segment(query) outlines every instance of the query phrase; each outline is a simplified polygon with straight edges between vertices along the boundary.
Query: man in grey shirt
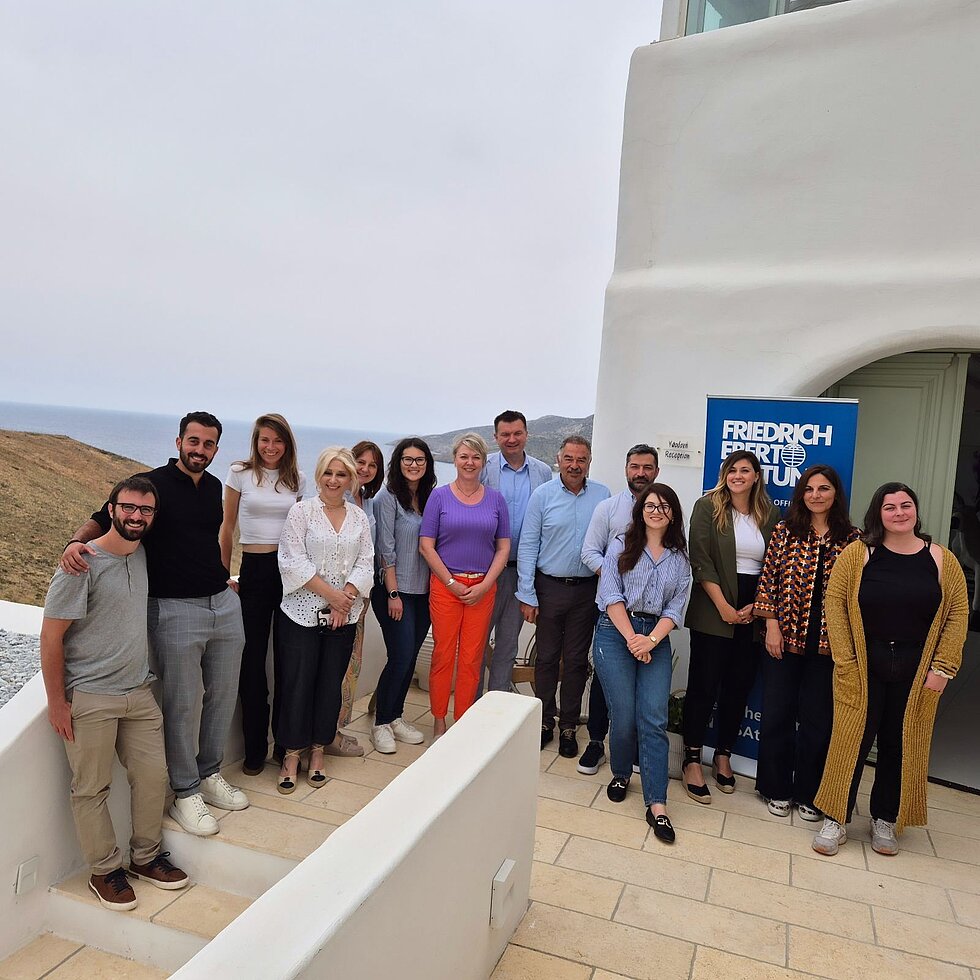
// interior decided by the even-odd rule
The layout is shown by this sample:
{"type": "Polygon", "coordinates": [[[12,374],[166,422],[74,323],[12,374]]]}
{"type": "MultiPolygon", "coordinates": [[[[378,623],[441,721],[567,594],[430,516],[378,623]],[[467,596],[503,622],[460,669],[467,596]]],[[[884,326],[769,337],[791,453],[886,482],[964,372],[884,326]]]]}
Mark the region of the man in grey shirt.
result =
{"type": "Polygon", "coordinates": [[[47,592],[41,636],[41,664],[51,726],[63,740],[72,772],[71,805],[83,856],[91,867],[89,886],[104,907],[116,910],[134,909],[138,901],[126,874],[107,805],[115,753],[127,770],[131,791],[132,830],[129,873],[166,890],[180,889],[188,883],[187,875],[168,861],[168,853],[161,851],[163,813],[168,786],[161,713],[149,687],[153,677],[148,666],[146,557],[139,541],[153,523],[159,498],[152,483],[143,477],[132,477],[117,484],[109,496],[110,529],[90,543],[89,572],[77,577],[57,569],[47,592]]]}
{"type": "MultiPolygon", "coordinates": [[[[507,565],[497,580],[497,588],[491,626],[494,637],[493,656],[489,666],[488,690],[509,691],[523,619],[517,597],[517,558],[521,529],[531,493],[539,486],[550,481],[554,476],[551,466],[525,452],[528,435],[526,419],[522,412],[509,410],[501,413],[494,419],[494,437],[500,451],[489,455],[481,476],[481,483],[501,492],[507,504],[511,531],[511,550],[507,565]]],[[[485,672],[481,670],[477,696],[482,693],[485,672]]]]}
{"type": "MultiPolygon", "coordinates": [[[[583,543],[582,560],[594,573],[599,574],[607,549],[617,535],[622,534],[630,524],[636,496],[659,476],[659,457],[656,448],[646,444],[636,444],[627,451],[625,471],[627,487],[624,491],[600,503],[594,512],[583,543]]],[[[588,724],[589,742],[578,763],[578,772],[594,775],[605,760],[604,741],[609,729],[609,719],[606,701],[597,673],[594,671],[590,690],[588,724]]]]}

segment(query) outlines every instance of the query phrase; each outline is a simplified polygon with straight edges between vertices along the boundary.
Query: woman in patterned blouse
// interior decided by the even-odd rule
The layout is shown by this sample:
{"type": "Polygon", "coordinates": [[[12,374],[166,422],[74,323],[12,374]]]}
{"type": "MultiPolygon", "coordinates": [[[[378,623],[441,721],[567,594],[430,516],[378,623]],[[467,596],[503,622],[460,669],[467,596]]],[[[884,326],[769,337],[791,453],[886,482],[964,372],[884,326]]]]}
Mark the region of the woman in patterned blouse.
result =
{"type": "Polygon", "coordinates": [[[757,790],[767,801],[770,813],[787,817],[794,801],[803,819],[813,821],[821,817],[813,802],[821,778],[833,721],[832,677],[833,667],[824,614],[824,597],[830,573],[840,552],[860,534],[850,523],[847,498],[836,470],[820,464],[809,467],[798,481],[785,520],[777,524],[769,544],[755,599],[755,615],[766,619],[764,685],[757,779],[757,790]]]}

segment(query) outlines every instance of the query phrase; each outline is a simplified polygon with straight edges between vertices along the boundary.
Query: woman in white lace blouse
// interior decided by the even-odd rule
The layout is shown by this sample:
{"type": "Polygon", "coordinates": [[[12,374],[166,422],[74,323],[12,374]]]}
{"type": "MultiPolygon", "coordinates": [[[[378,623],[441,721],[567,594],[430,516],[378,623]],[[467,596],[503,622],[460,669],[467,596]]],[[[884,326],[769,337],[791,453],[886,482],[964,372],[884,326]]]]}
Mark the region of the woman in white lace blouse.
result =
{"type": "Polygon", "coordinates": [[[349,450],[331,446],[320,454],[314,475],[319,495],[295,504],[289,512],[279,545],[279,566],[283,581],[283,598],[279,612],[279,632],[283,654],[279,681],[282,686],[276,741],[286,749],[278,784],[280,793],[289,794],[295,789],[301,751],[310,748],[307,782],[317,789],[327,781],[323,772],[324,750],[338,738],[337,725],[341,702],[341,684],[350,660],[358,618],[372,585],[374,552],[368,517],[344,495],[357,489],[356,464],[349,450]]]}

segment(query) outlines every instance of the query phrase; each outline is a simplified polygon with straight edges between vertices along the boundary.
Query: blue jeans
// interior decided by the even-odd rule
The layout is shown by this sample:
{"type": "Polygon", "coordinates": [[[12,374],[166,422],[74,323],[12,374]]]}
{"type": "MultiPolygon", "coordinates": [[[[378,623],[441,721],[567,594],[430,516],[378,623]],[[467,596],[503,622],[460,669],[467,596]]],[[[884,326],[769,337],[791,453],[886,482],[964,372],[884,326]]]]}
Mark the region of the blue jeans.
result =
{"type": "MultiPolygon", "coordinates": [[[[668,636],[654,648],[649,664],[642,664],[629,651],[624,638],[604,612],[598,620],[592,656],[607,700],[610,720],[610,765],[613,775],[629,779],[631,775],[637,738],[639,742],[639,764],[645,805],[666,804],[668,780],[668,741],[666,729],[672,668],[672,650],[668,636]]],[[[635,632],[650,634],[657,620],[630,615],[635,632]]]]}
{"type": "Polygon", "coordinates": [[[372,607],[382,630],[387,653],[387,662],[378,681],[375,724],[381,726],[402,717],[406,695],[411,684],[419,651],[430,626],[429,595],[401,593],[403,612],[401,620],[395,622],[388,614],[387,590],[383,586],[375,585],[371,594],[372,607]]]}

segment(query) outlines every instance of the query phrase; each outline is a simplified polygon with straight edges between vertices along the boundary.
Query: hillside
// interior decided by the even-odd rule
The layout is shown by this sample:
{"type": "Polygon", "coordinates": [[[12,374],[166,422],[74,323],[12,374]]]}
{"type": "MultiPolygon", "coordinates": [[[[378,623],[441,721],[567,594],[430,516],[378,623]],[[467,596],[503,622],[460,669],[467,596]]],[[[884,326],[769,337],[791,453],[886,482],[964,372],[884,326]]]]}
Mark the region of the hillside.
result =
{"type": "Polygon", "coordinates": [[[0,430],[0,561],[0,598],[25,603],[42,604],[51,575],[64,547],[74,531],[106,498],[111,487],[120,479],[146,469],[144,465],[61,436],[0,430]]]}
{"type": "MultiPolygon", "coordinates": [[[[559,447],[563,439],[569,434],[581,434],[591,441],[593,426],[593,416],[582,418],[571,418],[550,415],[528,421],[529,435],[526,452],[553,465],[559,447]]],[[[436,459],[449,462],[452,460],[451,448],[453,440],[458,434],[473,431],[485,438],[492,452],[497,448],[493,438],[493,429],[492,425],[469,427],[439,434],[426,435],[424,439],[429,445],[436,459]]]]}

